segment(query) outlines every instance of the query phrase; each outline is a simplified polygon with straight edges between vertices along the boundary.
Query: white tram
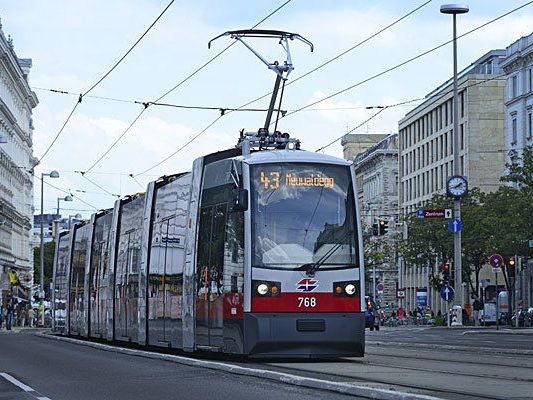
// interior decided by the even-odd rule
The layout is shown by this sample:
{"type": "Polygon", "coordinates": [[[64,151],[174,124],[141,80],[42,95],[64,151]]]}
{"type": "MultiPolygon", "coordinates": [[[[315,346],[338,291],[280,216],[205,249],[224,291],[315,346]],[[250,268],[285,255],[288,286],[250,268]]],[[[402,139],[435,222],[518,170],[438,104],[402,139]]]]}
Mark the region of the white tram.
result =
{"type": "MultiPolygon", "coordinates": [[[[284,83],[292,67],[289,55],[284,63],[268,63],[254,51],[276,74],[276,82],[264,127],[257,132],[242,134],[236,148],[204,156],[194,161],[191,172],[162,177],[148,185],[146,192],[115,201],[114,208],[93,214],[90,220],[60,234],[56,246],[53,284],[54,330],[65,335],[183,350],[189,352],[201,350],[247,355],[251,357],[331,357],[364,355],[364,268],[353,164],[342,159],[301,150],[298,141],[269,128],[280,83],[284,83]]],[[[288,53],[289,40],[298,39],[310,43],[296,34],[278,31],[243,30],[224,33],[241,42],[246,37],[278,38],[288,53]]]]}

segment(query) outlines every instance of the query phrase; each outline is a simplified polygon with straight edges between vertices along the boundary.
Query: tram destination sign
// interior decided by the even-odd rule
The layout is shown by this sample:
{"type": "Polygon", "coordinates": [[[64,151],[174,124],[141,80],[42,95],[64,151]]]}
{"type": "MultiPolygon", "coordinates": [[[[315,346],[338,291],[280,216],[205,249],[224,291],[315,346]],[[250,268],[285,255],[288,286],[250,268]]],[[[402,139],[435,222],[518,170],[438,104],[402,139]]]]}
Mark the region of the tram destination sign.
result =
{"type": "Polygon", "coordinates": [[[417,216],[422,219],[451,219],[452,217],[452,209],[432,209],[428,210],[422,209],[417,211],[417,216]]]}

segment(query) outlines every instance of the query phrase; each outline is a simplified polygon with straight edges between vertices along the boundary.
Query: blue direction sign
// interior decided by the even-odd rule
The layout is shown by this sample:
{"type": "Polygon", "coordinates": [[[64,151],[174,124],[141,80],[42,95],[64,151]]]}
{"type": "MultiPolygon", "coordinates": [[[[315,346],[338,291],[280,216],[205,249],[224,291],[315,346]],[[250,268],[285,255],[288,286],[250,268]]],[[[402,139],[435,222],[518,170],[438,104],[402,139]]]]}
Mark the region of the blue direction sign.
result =
{"type": "Polygon", "coordinates": [[[460,219],[455,218],[450,221],[448,225],[449,225],[449,229],[454,233],[458,233],[462,228],[462,223],[460,219]]]}
{"type": "Polygon", "coordinates": [[[424,219],[425,217],[425,210],[421,209],[420,208],[417,212],[417,217],[421,219],[424,219]]]}
{"type": "Polygon", "coordinates": [[[443,287],[442,287],[440,291],[441,298],[446,301],[452,301],[454,298],[455,291],[453,288],[453,287],[447,285],[443,287]]]}

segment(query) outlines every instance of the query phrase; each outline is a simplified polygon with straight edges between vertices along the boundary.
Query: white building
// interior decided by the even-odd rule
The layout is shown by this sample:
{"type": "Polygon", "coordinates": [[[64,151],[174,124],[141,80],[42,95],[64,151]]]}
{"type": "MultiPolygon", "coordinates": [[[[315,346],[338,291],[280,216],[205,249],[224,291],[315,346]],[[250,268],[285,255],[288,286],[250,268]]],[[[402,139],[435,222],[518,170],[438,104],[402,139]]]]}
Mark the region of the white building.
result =
{"type": "Polygon", "coordinates": [[[506,48],[506,57],[501,64],[507,76],[506,111],[506,141],[509,160],[522,154],[524,147],[533,145],[533,119],[532,115],[533,101],[533,33],[528,36],[521,38],[506,48]]]}
{"type": "Polygon", "coordinates": [[[30,287],[33,280],[33,256],[30,242],[33,214],[33,178],[30,172],[35,163],[32,151],[32,110],[38,103],[37,97],[28,84],[28,76],[31,65],[31,59],[18,59],[14,51],[12,39],[5,37],[0,25],[0,134],[1,138],[0,142],[0,291],[4,296],[9,289],[8,272],[13,271],[22,284],[15,295],[28,296],[29,292],[22,287],[30,287]]]}

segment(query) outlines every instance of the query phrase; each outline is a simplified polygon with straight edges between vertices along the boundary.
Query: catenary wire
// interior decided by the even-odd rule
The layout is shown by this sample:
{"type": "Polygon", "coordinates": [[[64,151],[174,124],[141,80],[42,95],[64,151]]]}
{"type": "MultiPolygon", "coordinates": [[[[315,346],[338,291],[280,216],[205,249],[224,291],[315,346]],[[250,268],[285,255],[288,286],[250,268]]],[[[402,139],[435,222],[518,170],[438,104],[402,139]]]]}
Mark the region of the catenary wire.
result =
{"type": "MultiPolygon", "coordinates": [[[[286,84],[288,85],[311,74],[324,67],[330,63],[338,59],[387,30],[425,6],[433,0],[430,0],[423,3],[388,25],[382,28],[373,34],[332,58],[321,64],[293,81],[290,81],[286,84]]],[[[155,168],[178,153],[203,133],[210,127],[220,119],[219,117],[212,122],[191,140],[189,140],[186,144],[164,159],[164,160],[141,172],[136,175],[141,175],[145,172],[147,172],[155,168]]],[[[270,95],[272,91],[262,96],[246,103],[235,109],[237,110],[242,109],[255,102],[270,95]]],[[[228,111],[226,115],[230,113],[232,111],[228,111]]],[[[282,118],[286,115],[285,113],[282,118]]]]}
{"type": "MultiPolygon", "coordinates": [[[[158,102],[176,89],[195,75],[217,58],[234,44],[236,42],[232,42],[232,43],[222,50],[192,73],[172,88],[164,93],[155,100],[155,102],[158,102]]],[[[148,107],[146,104],[143,109],[126,129],[122,135],[98,158],[85,172],[89,172],[112,150],[137,121],[148,107]]],[[[256,23],[251,29],[255,28],[265,21],[284,7],[293,0],[287,0],[279,6],[273,11],[256,23]]],[[[208,127],[212,126],[216,122],[221,118],[219,117],[215,119],[213,123],[209,124],[208,127]]],[[[201,131],[203,133],[207,128],[201,131]]],[[[200,135],[200,134],[195,136],[195,138],[200,135]]],[[[146,171],[152,170],[151,168],[146,171]]]]}
{"type": "Polygon", "coordinates": [[[79,171],[79,174],[85,179],[95,186],[102,190],[104,192],[111,196],[113,196],[119,198],[120,198],[120,195],[118,194],[113,193],[109,191],[103,187],[86,176],[85,172],[79,171]]]}
{"type": "MultiPolygon", "coordinates": [[[[75,195],[69,191],[54,185],[50,183],[46,180],[41,181],[43,182],[47,185],[59,191],[72,196],[74,197],[86,205],[93,208],[93,209],[98,210],[98,208],[82,199],[77,195],[75,195]]],[[[32,174],[36,179],[41,180],[41,178],[36,175],[35,176],[35,172],[30,172],[31,176],[32,174]]]]}
{"type": "Polygon", "coordinates": [[[148,33],[154,26],[162,17],[171,6],[175,0],[171,0],[168,4],[163,10],[157,17],[134,43],[119,60],[115,62],[111,68],[96,82],[88,89],[83,93],[83,97],[84,96],[91,92],[95,88],[116,69],[121,62],[125,59],[148,33]]]}
{"type": "MultiPolygon", "coordinates": [[[[296,113],[344,93],[352,89],[375,79],[418,59],[439,49],[453,42],[453,38],[434,47],[391,67],[356,83],[338,91],[319,100],[315,101],[293,111],[287,113],[283,118],[285,118],[296,113]]],[[[533,1],[530,1],[505,13],[476,27],[458,36],[457,39],[462,38],[503,18],[533,3],[533,1]]]]}
{"type": "MultiPolygon", "coordinates": [[[[400,106],[414,102],[419,101],[428,101],[432,100],[436,97],[440,97],[437,101],[453,92],[453,89],[451,89],[442,93],[436,93],[433,95],[424,97],[420,97],[381,107],[379,111],[374,114],[369,118],[352,129],[330,142],[326,145],[316,150],[316,152],[321,151],[337,142],[342,139],[345,135],[349,134],[362,126],[379,115],[383,111],[386,109],[400,106]]],[[[465,90],[472,87],[491,81],[499,79],[506,76],[506,74],[501,74],[493,77],[487,78],[466,86],[463,88],[459,88],[459,90],[465,90]]],[[[420,104],[416,106],[417,108],[420,104]]]]}
{"type": "Polygon", "coordinates": [[[141,36],[125,54],[113,65],[111,69],[107,72],[94,84],[87,90],[83,94],[79,94],[78,100],[67,117],[65,121],[56,135],[52,141],[38,160],[37,164],[41,162],[42,160],[48,153],[56,142],[59,137],[64,130],[71,118],[79,104],[82,102],[83,96],[87,94],[91,91],[107,77],[126,57],[133,49],[144,37],[149,31],[168,9],[172,4],[176,0],[171,0],[170,2],[160,15],[156,19],[141,36]]]}
{"type": "MultiPolygon", "coordinates": [[[[352,51],[371,40],[400,22],[416,12],[430,3],[433,0],[429,0],[416,7],[407,13],[397,19],[388,25],[380,29],[364,39],[358,42],[349,48],[343,51],[335,56],[331,58],[292,80],[287,82],[286,87],[304,78],[321,69],[352,51]]],[[[246,107],[254,103],[267,97],[273,93],[269,92],[263,95],[252,100],[242,105],[241,107],[246,107]]]]}

